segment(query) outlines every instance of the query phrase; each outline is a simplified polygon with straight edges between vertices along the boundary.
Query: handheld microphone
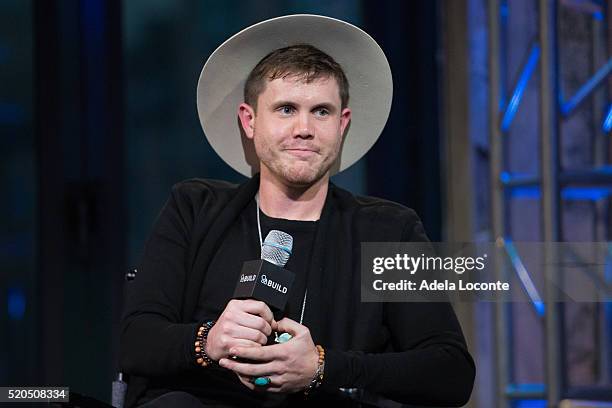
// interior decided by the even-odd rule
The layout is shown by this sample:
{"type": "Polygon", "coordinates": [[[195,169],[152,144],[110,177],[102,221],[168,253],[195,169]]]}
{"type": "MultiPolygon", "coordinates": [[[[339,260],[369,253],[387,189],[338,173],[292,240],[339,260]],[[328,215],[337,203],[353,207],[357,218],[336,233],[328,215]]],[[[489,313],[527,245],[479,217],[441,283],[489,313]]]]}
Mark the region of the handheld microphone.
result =
{"type": "Polygon", "coordinates": [[[293,245],[293,236],[278,230],[271,230],[266,237],[262,245],[260,260],[247,261],[243,265],[239,279],[234,292],[233,298],[243,299],[250,298],[265,302],[272,310],[276,318],[282,317],[295,276],[295,274],[283,268],[290,257],[293,245]]]}

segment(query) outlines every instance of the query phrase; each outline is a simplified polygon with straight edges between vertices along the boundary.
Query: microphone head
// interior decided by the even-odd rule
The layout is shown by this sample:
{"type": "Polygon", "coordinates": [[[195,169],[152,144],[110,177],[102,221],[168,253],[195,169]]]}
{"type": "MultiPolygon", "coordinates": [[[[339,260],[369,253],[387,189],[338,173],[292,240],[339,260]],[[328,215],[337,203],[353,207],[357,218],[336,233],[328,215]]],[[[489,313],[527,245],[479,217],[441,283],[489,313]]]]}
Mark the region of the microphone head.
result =
{"type": "Polygon", "coordinates": [[[271,230],[266,237],[261,248],[261,259],[267,261],[280,267],[284,267],[291,255],[293,243],[293,237],[287,233],[277,230],[271,230]]]}

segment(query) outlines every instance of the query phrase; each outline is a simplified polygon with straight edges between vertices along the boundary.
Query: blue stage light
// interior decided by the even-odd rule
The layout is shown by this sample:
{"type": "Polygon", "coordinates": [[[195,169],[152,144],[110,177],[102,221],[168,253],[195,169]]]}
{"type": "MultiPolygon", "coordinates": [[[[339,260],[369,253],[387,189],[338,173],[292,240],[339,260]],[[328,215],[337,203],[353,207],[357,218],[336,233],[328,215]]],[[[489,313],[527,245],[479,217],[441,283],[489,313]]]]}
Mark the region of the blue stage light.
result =
{"type": "Polygon", "coordinates": [[[561,104],[561,112],[564,116],[568,116],[574,109],[582,103],[587,96],[597,88],[612,71],[612,58],[610,58],[605,65],[600,68],[576,93],[575,95],[566,102],[561,104]]]}
{"type": "Polygon", "coordinates": [[[612,104],[610,104],[607,111],[602,127],[603,131],[607,134],[612,128],[612,104]]]}
{"type": "Polygon", "coordinates": [[[515,87],[503,117],[501,125],[501,131],[507,131],[516,113],[522,99],[525,90],[534,71],[535,71],[540,55],[540,48],[538,44],[533,44],[531,51],[515,87]]]}
{"type": "Polygon", "coordinates": [[[538,316],[544,316],[545,312],[545,305],[532,280],[530,275],[522,261],[519,254],[510,237],[506,237],[504,240],[504,246],[519,280],[523,289],[529,298],[534,309],[538,316]]]}
{"type": "Polygon", "coordinates": [[[22,288],[17,287],[13,287],[8,289],[7,303],[8,315],[11,320],[22,320],[25,314],[26,305],[26,301],[24,293],[22,288]]]}
{"type": "MultiPolygon", "coordinates": [[[[574,201],[597,201],[608,198],[612,195],[612,188],[606,187],[567,187],[562,189],[561,195],[563,200],[574,201]]],[[[523,187],[512,187],[510,190],[510,194],[512,198],[532,199],[540,199],[541,195],[540,186],[525,186],[523,187]]]]}
{"type": "Polygon", "coordinates": [[[514,408],[546,408],[548,407],[547,402],[546,400],[540,399],[531,399],[527,400],[519,400],[517,401],[513,404],[514,408]]]}

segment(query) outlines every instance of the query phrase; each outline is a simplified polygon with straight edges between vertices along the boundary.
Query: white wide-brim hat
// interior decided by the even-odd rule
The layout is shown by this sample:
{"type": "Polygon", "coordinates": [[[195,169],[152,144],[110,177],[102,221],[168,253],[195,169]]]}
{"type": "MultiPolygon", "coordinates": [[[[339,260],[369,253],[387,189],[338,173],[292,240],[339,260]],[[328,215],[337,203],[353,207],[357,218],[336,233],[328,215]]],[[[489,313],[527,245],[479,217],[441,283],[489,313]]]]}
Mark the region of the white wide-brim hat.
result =
{"type": "Polygon", "coordinates": [[[352,111],[351,122],[346,132],[342,149],[338,159],[331,170],[331,174],[344,170],[363,157],[379,137],[386,123],[391,107],[393,86],[390,66],[381,48],[372,37],[358,27],[343,21],[325,16],[301,14],[278,17],[255,24],[235,34],[214,51],[203,67],[197,87],[197,107],[200,121],[206,137],[217,154],[232,168],[248,177],[259,171],[259,163],[252,141],[246,138],[241,129],[237,114],[239,105],[244,101],[244,84],[250,72],[262,58],[274,50],[296,44],[309,44],[328,54],[342,66],[349,83],[350,100],[348,105],[352,111]]]}

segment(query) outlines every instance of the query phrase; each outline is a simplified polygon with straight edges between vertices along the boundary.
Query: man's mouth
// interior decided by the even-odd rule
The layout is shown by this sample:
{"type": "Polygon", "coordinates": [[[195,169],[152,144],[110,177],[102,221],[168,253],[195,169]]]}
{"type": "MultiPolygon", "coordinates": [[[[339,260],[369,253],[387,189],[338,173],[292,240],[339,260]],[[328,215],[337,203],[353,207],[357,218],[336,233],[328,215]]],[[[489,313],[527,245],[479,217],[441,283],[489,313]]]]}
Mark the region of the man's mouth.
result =
{"type": "Polygon", "coordinates": [[[304,158],[310,157],[318,153],[314,149],[304,148],[289,148],[284,150],[288,152],[288,153],[292,155],[297,157],[304,158]]]}

